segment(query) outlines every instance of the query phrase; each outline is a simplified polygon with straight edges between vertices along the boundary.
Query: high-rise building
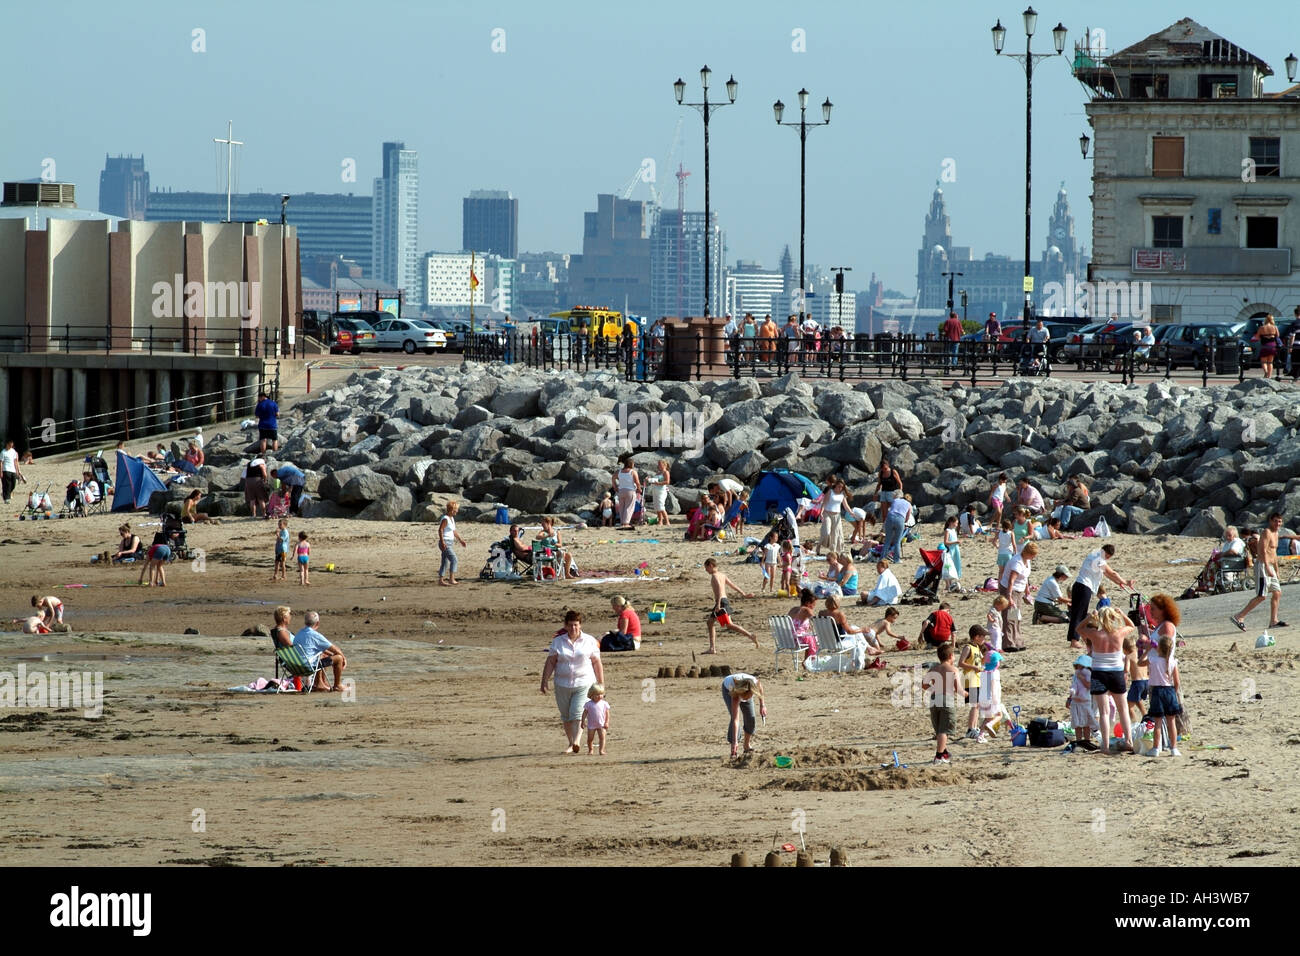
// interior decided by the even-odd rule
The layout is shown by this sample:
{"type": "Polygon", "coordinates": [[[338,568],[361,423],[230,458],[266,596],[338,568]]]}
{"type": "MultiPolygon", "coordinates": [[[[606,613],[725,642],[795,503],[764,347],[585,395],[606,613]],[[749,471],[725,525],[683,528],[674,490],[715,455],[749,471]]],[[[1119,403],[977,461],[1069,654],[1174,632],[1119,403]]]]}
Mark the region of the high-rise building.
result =
{"type": "Polygon", "coordinates": [[[636,315],[649,315],[651,310],[651,243],[648,233],[648,203],[621,199],[611,194],[600,194],[598,198],[598,210],[584,214],[583,255],[570,258],[570,303],[624,310],[636,315]]]}
{"type": "Polygon", "coordinates": [[[726,284],[725,311],[734,316],[742,316],[746,313],[751,313],[760,318],[771,313],[779,322],[785,319],[773,311],[778,299],[785,290],[784,283],[785,278],[782,273],[767,271],[758,262],[737,262],[735,268],[727,275],[726,284]]]}
{"type": "Polygon", "coordinates": [[[106,156],[105,169],[101,172],[99,194],[99,211],[126,219],[145,220],[149,191],[149,175],[145,169],[143,157],[121,156],[115,158],[106,156]]]}
{"type": "Polygon", "coordinates": [[[469,253],[447,253],[429,252],[422,257],[427,293],[424,304],[431,307],[468,306],[472,301],[475,306],[490,306],[496,311],[508,313],[511,309],[514,261],[494,256],[473,255],[469,253]],[[471,281],[471,271],[479,283],[475,287],[471,281]]]}
{"type": "Polygon", "coordinates": [[[705,231],[705,213],[663,208],[659,214],[651,244],[651,293],[650,312],[651,316],[697,316],[703,314],[705,295],[704,268],[706,235],[711,239],[710,261],[713,272],[709,292],[709,315],[722,315],[726,310],[724,306],[726,293],[725,238],[719,227],[716,213],[711,213],[712,229],[705,231]]]}
{"type": "Polygon", "coordinates": [[[566,308],[568,296],[570,254],[544,253],[521,253],[518,258],[514,276],[513,307],[526,313],[543,315],[566,308]]]}
{"type": "Polygon", "coordinates": [[[419,194],[418,153],[399,142],[385,142],[382,147],[382,176],[374,180],[372,257],[374,277],[404,290],[409,301],[424,301],[422,258],[418,250],[418,208],[419,194]]]}
{"type": "MultiPolygon", "coordinates": [[[[347,194],[293,193],[285,209],[286,223],[297,227],[303,261],[318,257],[333,258],[342,257],[356,262],[366,276],[372,276],[372,197],[347,194]]],[[[149,193],[145,221],[175,221],[220,222],[226,220],[226,193],[184,192],[158,190],[149,193]]],[[[231,200],[232,221],[248,221],[264,220],[278,224],[281,212],[281,193],[256,192],[232,195],[231,200]]]]}
{"type": "Polygon", "coordinates": [[[473,190],[467,198],[463,199],[463,251],[475,250],[491,253],[507,259],[515,259],[517,255],[518,200],[512,197],[508,191],[498,190],[473,190]]]}

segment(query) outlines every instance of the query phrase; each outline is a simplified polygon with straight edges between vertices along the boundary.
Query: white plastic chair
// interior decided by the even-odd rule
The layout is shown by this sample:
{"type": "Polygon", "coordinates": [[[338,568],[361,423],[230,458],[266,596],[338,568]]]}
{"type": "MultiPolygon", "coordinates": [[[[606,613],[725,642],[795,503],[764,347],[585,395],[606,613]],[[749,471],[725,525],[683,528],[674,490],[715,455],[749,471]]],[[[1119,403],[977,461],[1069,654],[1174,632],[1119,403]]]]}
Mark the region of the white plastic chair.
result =
{"type": "Polygon", "coordinates": [[[782,653],[790,653],[796,672],[801,667],[802,659],[807,652],[807,648],[796,639],[793,628],[794,621],[786,615],[769,617],[769,625],[775,645],[775,657],[776,671],[779,672],[779,661],[782,653]]]}

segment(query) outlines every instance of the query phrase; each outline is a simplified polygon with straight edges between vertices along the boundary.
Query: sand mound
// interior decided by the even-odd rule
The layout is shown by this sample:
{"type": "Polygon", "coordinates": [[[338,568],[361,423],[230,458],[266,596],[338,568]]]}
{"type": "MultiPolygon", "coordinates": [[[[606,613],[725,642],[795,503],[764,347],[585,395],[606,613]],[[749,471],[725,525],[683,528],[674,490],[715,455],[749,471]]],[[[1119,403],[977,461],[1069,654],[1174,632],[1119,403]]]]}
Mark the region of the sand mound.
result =
{"type": "Polygon", "coordinates": [[[873,770],[832,770],[796,777],[788,777],[775,780],[766,785],[767,789],[832,792],[923,789],[1005,779],[1011,775],[1006,772],[991,772],[950,766],[917,768],[885,768],[873,770]]]}

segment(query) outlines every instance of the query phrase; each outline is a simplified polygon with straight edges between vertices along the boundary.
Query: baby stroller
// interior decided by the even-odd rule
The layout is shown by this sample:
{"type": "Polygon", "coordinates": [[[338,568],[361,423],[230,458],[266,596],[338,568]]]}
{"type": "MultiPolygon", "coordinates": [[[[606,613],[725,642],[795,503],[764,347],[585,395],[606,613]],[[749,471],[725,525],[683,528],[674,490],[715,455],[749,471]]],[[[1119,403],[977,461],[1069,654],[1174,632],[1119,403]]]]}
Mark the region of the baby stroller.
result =
{"type": "Polygon", "coordinates": [[[163,544],[170,547],[174,556],[187,559],[194,557],[187,545],[187,536],[184,524],[179,517],[165,511],[162,516],[162,529],[154,535],[153,545],[163,544]]]}
{"type": "Polygon", "coordinates": [[[520,559],[514,552],[511,542],[508,538],[494,543],[490,547],[486,562],[479,574],[480,580],[521,580],[529,570],[530,562],[520,559]]]}
{"type": "Polygon", "coordinates": [[[107,513],[109,509],[109,500],[114,490],[108,464],[100,452],[85,458],[85,462],[89,467],[93,477],[99,488],[99,498],[95,503],[88,503],[87,511],[91,514],[107,513]]]}
{"type": "Polygon", "coordinates": [[[1022,348],[1018,368],[1018,375],[1031,377],[1038,376],[1046,376],[1050,374],[1050,367],[1046,343],[1026,343],[1022,348]]]}
{"type": "Polygon", "coordinates": [[[782,543],[787,540],[798,541],[797,526],[789,518],[789,508],[773,517],[769,531],[777,532],[777,544],[782,543]]]}
{"type": "Polygon", "coordinates": [[[20,516],[20,520],[35,520],[47,517],[53,510],[52,500],[49,492],[53,483],[49,483],[44,491],[34,491],[27,497],[26,506],[20,516]]]}
{"type": "Polygon", "coordinates": [[[913,591],[928,603],[938,600],[938,590],[941,581],[943,564],[943,552],[936,550],[918,549],[923,563],[912,583],[908,587],[907,592],[913,591]]]}

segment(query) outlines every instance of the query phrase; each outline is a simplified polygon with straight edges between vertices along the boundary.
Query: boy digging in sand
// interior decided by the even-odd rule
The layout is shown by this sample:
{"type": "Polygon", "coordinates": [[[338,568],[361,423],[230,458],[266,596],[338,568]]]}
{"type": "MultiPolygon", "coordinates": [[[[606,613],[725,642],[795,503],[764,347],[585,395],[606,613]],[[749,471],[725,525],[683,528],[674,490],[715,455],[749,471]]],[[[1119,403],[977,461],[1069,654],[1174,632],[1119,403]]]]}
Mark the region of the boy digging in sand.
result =
{"type": "Polygon", "coordinates": [[[709,647],[703,654],[716,654],[716,636],[718,626],[741,634],[749,638],[757,649],[759,645],[755,635],[731,621],[729,600],[726,595],[728,587],[748,598],[753,598],[753,594],[744,591],[717,568],[716,559],[710,558],[704,562],[705,571],[710,575],[714,604],[708,618],[708,627],[709,647]]]}

